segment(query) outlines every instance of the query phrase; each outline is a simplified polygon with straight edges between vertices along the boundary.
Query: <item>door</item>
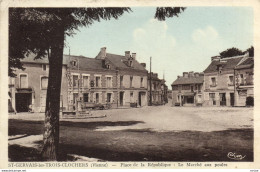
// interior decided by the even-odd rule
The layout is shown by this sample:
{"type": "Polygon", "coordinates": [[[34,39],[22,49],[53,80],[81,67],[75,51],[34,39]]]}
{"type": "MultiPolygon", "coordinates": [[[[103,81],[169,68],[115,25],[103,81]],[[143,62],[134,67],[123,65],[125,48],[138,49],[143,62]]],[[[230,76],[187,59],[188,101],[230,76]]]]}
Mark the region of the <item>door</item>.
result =
{"type": "Polygon", "coordinates": [[[234,106],[234,93],[230,93],[230,105],[233,106],[234,106]]]}
{"type": "Polygon", "coordinates": [[[226,106],[226,94],[225,93],[221,93],[219,94],[220,98],[220,105],[222,106],[226,106]]]}
{"type": "Polygon", "coordinates": [[[142,104],[142,100],[141,102],[142,97],[142,93],[140,91],[138,97],[139,102],[138,100],[139,104],[140,107],[142,104]]]}
{"type": "Polygon", "coordinates": [[[16,98],[16,108],[17,112],[28,112],[29,110],[29,104],[30,106],[32,102],[31,101],[31,93],[16,93],[15,97],[16,96],[15,100],[16,98]]]}
{"type": "Polygon", "coordinates": [[[120,92],[120,106],[123,106],[123,104],[124,92],[120,92]]]}

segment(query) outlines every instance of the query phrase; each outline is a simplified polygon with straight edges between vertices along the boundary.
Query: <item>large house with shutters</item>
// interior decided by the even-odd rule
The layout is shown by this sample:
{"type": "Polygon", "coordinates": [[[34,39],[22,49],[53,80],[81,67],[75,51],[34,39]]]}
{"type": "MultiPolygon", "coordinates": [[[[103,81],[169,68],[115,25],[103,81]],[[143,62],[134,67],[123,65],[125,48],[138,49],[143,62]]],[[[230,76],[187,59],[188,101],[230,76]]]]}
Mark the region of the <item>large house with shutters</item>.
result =
{"type": "Polygon", "coordinates": [[[96,59],[104,61],[104,63],[108,64],[111,68],[116,69],[116,78],[117,88],[116,92],[117,100],[117,106],[124,107],[135,106],[133,107],[139,106],[139,107],[148,105],[147,104],[147,77],[148,71],[145,69],[146,65],[145,63],[139,63],[136,59],[136,53],[134,53],[130,54],[130,51],[125,51],[125,55],[118,55],[109,53],[106,51],[106,47],[102,47],[100,51],[96,57],[96,59]]]}
{"type": "MultiPolygon", "coordinates": [[[[147,105],[147,71],[145,68],[145,64],[141,64],[135,60],[135,54],[130,55],[130,52],[126,52],[125,56],[110,54],[103,52],[107,49],[102,47],[101,52],[96,58],[91,58],[80,56],[64,55],[63,58],[60,107],[66,110],[80,110],[90,104],[109,104],[113,107],[127,106],[128,108],[133,103],[138,106],[143,106],[147,105]]],[[[9,78],[9,102],[10,110],[12,109],[18,112],[26,112],[30,111],[37,112],[44,112],[45,110],[47,88],[49,67],[47,58],[34,60],[35,55],[31,55],[22,60],[23,66],[26,70],[21,70],[17,69],[15,72],[17,76],[14,78],[9,78]]]]}

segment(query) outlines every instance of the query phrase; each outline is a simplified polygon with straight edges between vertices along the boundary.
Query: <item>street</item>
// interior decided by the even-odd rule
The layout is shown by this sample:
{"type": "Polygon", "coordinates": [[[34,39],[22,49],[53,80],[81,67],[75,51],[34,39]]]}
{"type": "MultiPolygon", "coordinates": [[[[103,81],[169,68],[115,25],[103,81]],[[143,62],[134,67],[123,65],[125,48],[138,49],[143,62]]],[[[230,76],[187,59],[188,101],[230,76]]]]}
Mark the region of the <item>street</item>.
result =
{"type": "MultiPolygon", "coordinates": [[[[103,118],[69,119],[61,119],[60,126],[60,154],[61,160],[67,161],[84,160],[84,157],[94,160],[109,161],[235,161],[227,157],[229,152],[246,156],[240,161],[253,161],[253,108],[213,107],[171,107],[171,105],[159,106],[125,109],[116,109],[92,111],[93,116],[98,116],[107,115],[103,118]]],[[[26,113],[24,114],[9,115],[9,155],[10,161],[35,161],[39,160],[39,152],[41,148],[42,140],[42,133],[44,113],[26,113]]]]}

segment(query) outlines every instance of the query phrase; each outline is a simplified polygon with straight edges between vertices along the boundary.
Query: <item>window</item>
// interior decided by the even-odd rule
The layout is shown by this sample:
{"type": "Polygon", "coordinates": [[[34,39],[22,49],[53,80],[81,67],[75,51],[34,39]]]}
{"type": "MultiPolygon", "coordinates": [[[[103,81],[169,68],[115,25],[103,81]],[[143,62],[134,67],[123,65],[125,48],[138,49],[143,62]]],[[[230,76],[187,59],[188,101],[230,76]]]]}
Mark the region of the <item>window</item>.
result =
{"type": "Polygon", "coordinates": [[[124,86],[123,85],[123,76],[120,76],[120,87],[124,86]]]}
{"type": "Polygon", "coordinates": [[[229,85],[233,85],[234,77],[233,76],[229,76],[229,85]]]}
{"type": "Polygon", "coordinates": [[[41,78],[41,89],[47,89],[48,83],[48,77],[46,76],[42,77],[41,78]]]}
{"type": "Polygon", "coordinates": [[[194,90],[192,85],[191,88],[191,92],[195,91],[194,90]]]}
{"type": "Polygon", "coordinates": [[[78,87],[78,75],[73,75],[73,87],[78,87]]]}
{"type": "Polygon", "coordinates": [[[107,102],[110,103],[111,103],[112,99],[112,93],[107,93],[107,102]]]}
{"type": "Polygon", "coordinates": [[[132,67],[133,63],[131,59],[129,62],[129,66],[132,67]]]}
{"type": "Polygon", "coordinates": [[[89,76],[83,76],[83,87],[88,88],[89,86],[89,76]]]}
{"type": "Polygon", "coordinates": [[[45,64],[42,65],[42,70],[45,71],[46,71],[47,67],[47,65],[45,64]]]}
{"type": "Polygon", "coordinates": [[[178,90],[178,85],[174,85],[173,87],[172,85],[172,90],[178,90]]]}
{"type": "Polygon", "coordinates": [[[191,90],[190,85],[182,85],[182,89],[185,90],[190,90],[190,88],[191,90]]]}
{"type": "Polygon", "coordinates": [[[74,61],[71,61],[71,65],[74,67],[78,66],[77,65],[77,61],[76,60],[72,60],[74,61]]]}
{"type": "Polygon", "coordinates": [[[141,82],[140,86],[143,87],[144,87],[143,84],[143,77],[141,77],[141,79],[140,84],[141,82]]]}
{"type": "Polygon", "coordinates": [[[156,83],[153,83],[153,90],[154,90],[158,89],[155,87],[157,86],[156,83]]]}
{"type": "Polygon", "coordinates": [[[20,77],[20,88],[28,88],[28,79],[27,74],[21,74],[20,77]]]}
{"type": "Polygon", "coordinates": [[[96,93],[96,103],[99,103],[99,93],[96,93]]]}
{"type": "Polygon", "coordinates": [[[110,69],[110,65],[109,64],[105,66],[107,67],[105,68],[110,69]]]}
{"type": "Polygon", "coordinates": [[[240,74],[240,84],[243,85],[244,85],[244,78],[243,74],[240,74]]]}
{"type": "Polygon", "coordinates": [[[216,93],[209,93],[209,97],[211,102],[212,102],[212,105],[216,105],[215,94],[216,93]]]}
{"type": "Polygon", "coordinates": [[[198,91],[201,92],[201,86],[203,85],[198,85],[198,91]]]}
{"type": "Polygon", "coordinates": [[[89,102],[89,93],[84,93],[83,96],[83,101],[85,102],[89,102]]]}
{"type": "Polygon", "coordinates": [[[130,89],[132,86],[133,76],[130,76],[130,89]]]}
{"type": "Polygon", "coordinates": [[[107,88],[111,88],[112,86],[112,77],[107,77],[106,80],[106,86],[107,88]]]}
{"type": "Polygon", "coordinates": [[[133,100],[133,92],[130,92],[130,101],[132,104],[133,100]]]}
{"type": "Polygon", "coordinates": [[[211,79],[211,85],[209,86],[215,87],[216,85],[216,79],[217,78],[213,77],[211,79]]]}
{"type": "Polygon", "coordinates": [[[101,77],[100,76],[96,76],[96,87],[100,87],[101,86],[100,79],[101,77]]]}

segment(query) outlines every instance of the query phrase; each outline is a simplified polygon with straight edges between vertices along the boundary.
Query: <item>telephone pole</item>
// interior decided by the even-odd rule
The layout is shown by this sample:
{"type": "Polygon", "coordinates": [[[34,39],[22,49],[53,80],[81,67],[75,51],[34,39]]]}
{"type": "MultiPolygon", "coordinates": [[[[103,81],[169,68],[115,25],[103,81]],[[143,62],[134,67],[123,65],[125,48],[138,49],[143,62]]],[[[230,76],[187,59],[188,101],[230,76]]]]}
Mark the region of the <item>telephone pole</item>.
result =
{"type": "Polygon", "coordinates": [[[150,102],[150,106],[152,106],[152,84],[151,79],[152,81],[152,73],[151,72],[152,68],[151,70],[152,66],[152,57],[150,57],[150,84],[149,82],[150,88],[150,97],[149,102],[150,100],[149,104],[150,102]]]}

